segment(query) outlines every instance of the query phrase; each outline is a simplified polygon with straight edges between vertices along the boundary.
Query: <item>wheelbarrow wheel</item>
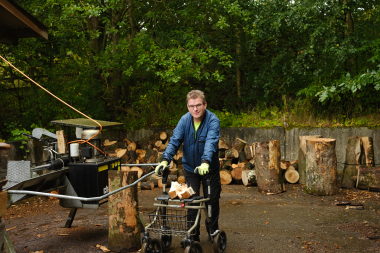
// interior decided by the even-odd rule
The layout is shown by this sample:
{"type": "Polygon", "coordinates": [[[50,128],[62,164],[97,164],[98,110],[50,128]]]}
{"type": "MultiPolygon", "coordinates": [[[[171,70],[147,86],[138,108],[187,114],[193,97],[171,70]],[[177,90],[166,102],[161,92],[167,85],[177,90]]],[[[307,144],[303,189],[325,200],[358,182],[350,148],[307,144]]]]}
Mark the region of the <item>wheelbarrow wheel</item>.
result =
{"type": "Polygon", "coordinates": [[[226,234],[224,231],[221,231],[214,237],[213,242],[213,247],[214,253],[224,253],[226,248],[227,243],[227,239],[226,234]]]}
{"type": "Polygon", "coordinates": [[[141,249],[141,253],[161,253],[162,251],[161,243],[156,239],[152,239],[150,243],[148,242],[144,242],[141,249]]]}
{"type": "Polygon", "coordinates": [[[172,235],[162,235],[162,233],[159,237],[159,241],[161,242],[163,252],[164,251],[168,251],[171,245],[172,241],[172,235]]]}
{"type": "Polygon", "coordinates": [[[184,253],[203,253],[202,247],[201,247],[200,243],[196,242],[194,242],[194,247],[192,247],[189,245],[186,247],[184,253]]]}

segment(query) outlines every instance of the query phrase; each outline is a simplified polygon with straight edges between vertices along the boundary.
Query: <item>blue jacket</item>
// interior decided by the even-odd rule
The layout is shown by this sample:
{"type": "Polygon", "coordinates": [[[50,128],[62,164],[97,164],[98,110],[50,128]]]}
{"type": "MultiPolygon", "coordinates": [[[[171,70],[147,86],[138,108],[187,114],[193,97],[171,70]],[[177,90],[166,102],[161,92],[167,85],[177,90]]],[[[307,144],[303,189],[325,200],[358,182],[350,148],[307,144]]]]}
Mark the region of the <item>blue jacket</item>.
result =
{"type": "Polygon", "coordinates": [[[208,163],[210,166],[210,170],[219,170],[219,160],[217,151],[220,134],[220,121],[215,114],[206,109],[204,117],[197,131],[195,140],[195,132],[192,115],[189,112],[182,116],[174,131],[172,136],[163,155],[163,159],[170,163],[173,157],[177,152],[181,144],[183,143],[183,155],[182,162],[185,170],[194,173],[194,169],[204,163],[208,163]]]}

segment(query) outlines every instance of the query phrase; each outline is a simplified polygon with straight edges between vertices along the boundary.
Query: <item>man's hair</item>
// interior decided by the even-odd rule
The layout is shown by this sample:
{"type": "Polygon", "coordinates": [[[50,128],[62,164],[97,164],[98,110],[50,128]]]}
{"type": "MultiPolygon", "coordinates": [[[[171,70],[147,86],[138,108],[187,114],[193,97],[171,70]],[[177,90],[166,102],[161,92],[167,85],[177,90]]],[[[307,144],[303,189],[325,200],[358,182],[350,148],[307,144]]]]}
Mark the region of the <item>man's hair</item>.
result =
{"type": "Polygon", "coordinates": [[[200,91],[202,90],[191,90],[187,95],[187,101],[188,103],[189,99],[194,99],[201,98],[203,101],[204,104],[206,102],[206,98],[205,97],[204,92],[200,91]]]}

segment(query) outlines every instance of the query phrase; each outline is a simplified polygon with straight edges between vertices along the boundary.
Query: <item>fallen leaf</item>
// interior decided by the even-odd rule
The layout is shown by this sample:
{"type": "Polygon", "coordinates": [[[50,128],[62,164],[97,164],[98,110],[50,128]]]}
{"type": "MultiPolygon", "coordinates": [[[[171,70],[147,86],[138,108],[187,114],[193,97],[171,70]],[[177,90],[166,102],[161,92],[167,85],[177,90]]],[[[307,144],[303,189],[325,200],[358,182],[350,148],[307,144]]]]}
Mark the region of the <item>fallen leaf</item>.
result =
{"type": "Polygon", "coordinates": [[[102,226],[102,224],[93,224],[96,226],[102,226]]]}
{"type": "Polygon", "coordinates": [[[308,242],[305,244],[310,245],[312,244],[312,242],[308,242]]]}
{"type": "Polygon", "coordinates": [[[9,231],[17,227],[16,225],[15,227],[13,227],[5,230],[8,231],[9,231]]]}
{"type": "Polygon", "coordinates": [[[296,236],[296,238],[302,238],[300,236],[296,236]]]}
{"type": "Polygon", "coordinates": [[[233,205],[237,204],[237,202],[232,202],[233,205]]]}
{"type": "Polygon", "coordinates": [[[45,235],[43,234],[38,234],[37,237],[45,237],[45,235]]]}
{"type": "Polygon", "coordinates": [[[70,234],[58,234],[61,236],[68,236],[70,234]]]}
{"type": "Polygon", "coordinates": [[[111,250],[109,250],[104,246],[98,244],[98,245],[95,246],[99,248],[104,252],[108,252],[111,250]]]}
{"type": "Polygon", "coordinates": [[[265,222],[264,224],[269,224],[269,222],[265,222]]]}

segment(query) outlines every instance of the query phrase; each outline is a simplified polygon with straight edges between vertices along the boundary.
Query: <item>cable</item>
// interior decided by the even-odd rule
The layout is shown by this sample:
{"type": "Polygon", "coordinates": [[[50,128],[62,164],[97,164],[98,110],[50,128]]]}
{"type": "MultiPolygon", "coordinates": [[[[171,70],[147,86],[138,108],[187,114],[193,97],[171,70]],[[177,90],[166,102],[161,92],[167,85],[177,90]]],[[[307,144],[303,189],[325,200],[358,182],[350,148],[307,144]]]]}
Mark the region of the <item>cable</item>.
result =
{"type": "Polygon", "coordinates": [[[85,117],[89,119],[100,126],[99,132],[90,138],[86,140],[80,140],[69,142],[68,141],[67,145],[71,143],[78,142],[81,144],[87,143],[95,148],[99,151],[104,154],[104,152],[89,142],[90,140],[99,134],[102,130],[102,125],[85,114],[81,112],[61,99],[56,96],[39,84],[33,80],[21,71],[0,55],[0,58],[3,60],[13,68],[16,70],[25,77],[49,94],[67,106],[85,117]]]}

